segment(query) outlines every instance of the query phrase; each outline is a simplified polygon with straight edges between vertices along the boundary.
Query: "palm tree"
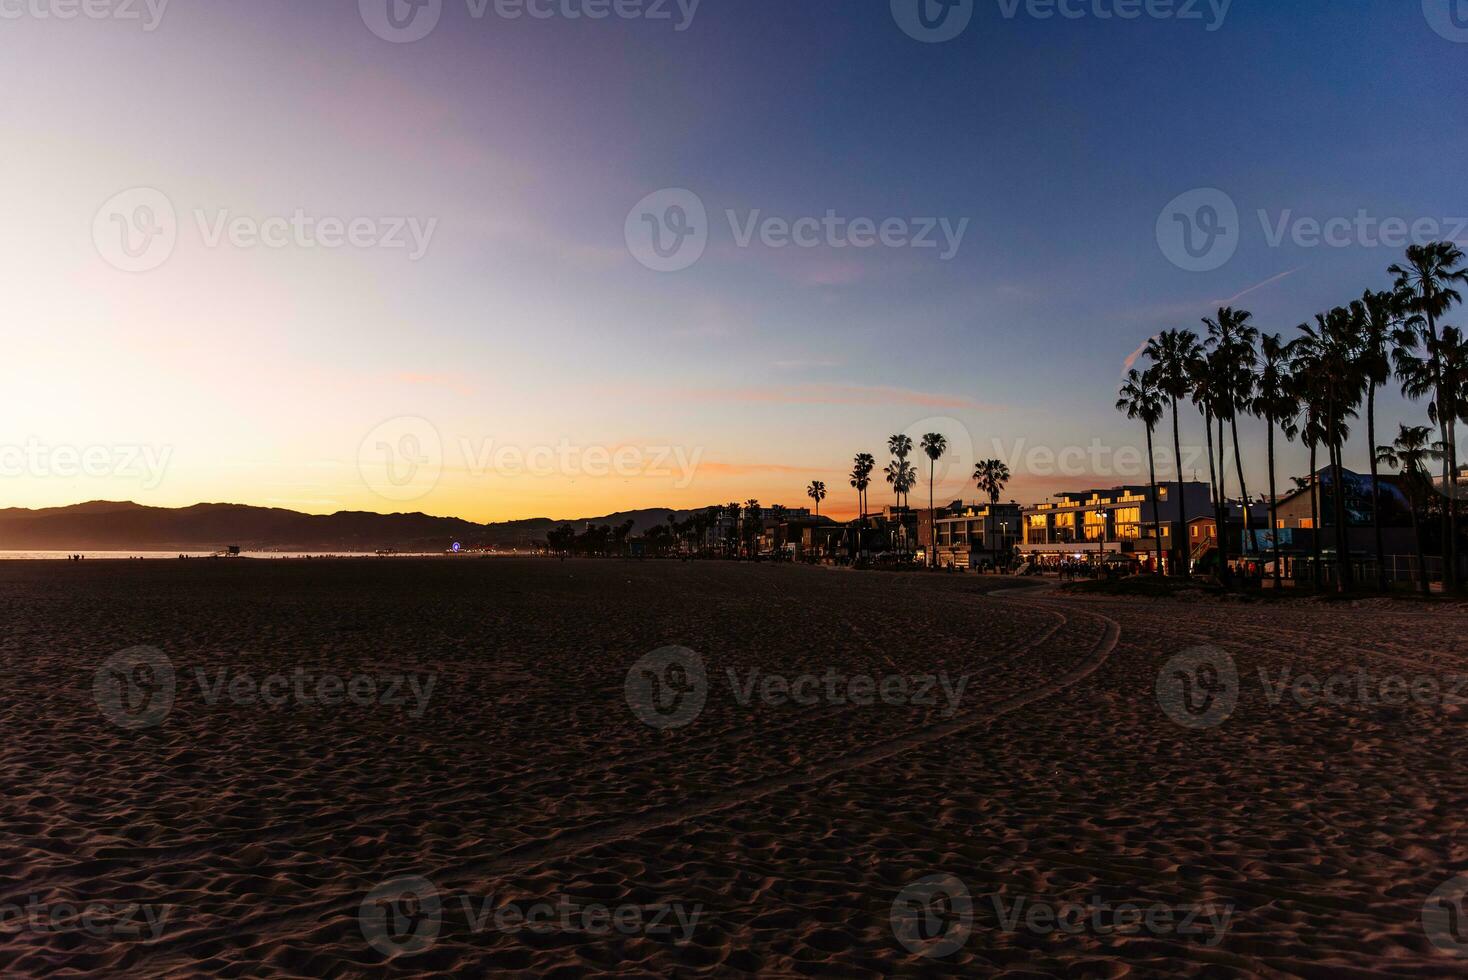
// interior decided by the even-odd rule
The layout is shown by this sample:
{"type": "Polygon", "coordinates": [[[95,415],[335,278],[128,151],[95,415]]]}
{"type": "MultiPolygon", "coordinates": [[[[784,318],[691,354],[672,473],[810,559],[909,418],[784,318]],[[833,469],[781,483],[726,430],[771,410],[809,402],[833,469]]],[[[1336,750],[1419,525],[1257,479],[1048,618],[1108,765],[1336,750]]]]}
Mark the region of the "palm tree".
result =
{"type": "Polygon", "coordinates": [[[1214,514],[1219,580],[1227,584],[1229,578],[1228,558],[1226,549],[1227,507],[1223,470],[1223,419],[1219,409],[1221,404],[1220,369],[1222,357],[1217,351],[1205,351],[1201,349],[1190,365],[1191,397],[1204,417],[1210,480],[1210,492],[1214,514]],[[1213,431],[1214,418],[1218,420],[1218,455],[1215,466],[1213,431]]]}
{"type": "Polygon", "coordinates": [[[1333,521],[1335,528],[1338,574],[1337,591],[1348,591],[1352,586],[1342,453],[1344,440],[1348,434],[1346,419],[1357,415],[1354,409],[1363,389],[1352,344],[1350,310],[1338,307],[1325,314],[1316,315],[1316,325],[1301,324],[1302,335],[1296,343],[1296,376],[1305,379],[1320,430],[1316,438],[1323,438],[1328,451],[1331,476],[1333,521]]]}
{"type": "Polygon", "coordinates": [[[1251,324],[1252,314],[1246,311],[1226,307],[1218,310],[1216,319],[1205,319],[1210,343],[1219,355],[1219,389],[1221,418],[1227,418],[1231,428],[1236,470],[1240,485],[1245,533],[1250,535],[1254,553],[1258,552],[1258,539],[1252,533],[1248,503],[1249,497],[1242,467],[1238,436],[1237,417],[1240,412],[1248,411],[1256,381],[1255,372],[1259,331],[1251,324]]]}
{"type": "Polygon", "coordinates": [[[866,492],[870,484],[870,477],[875,467],[875,458],[869,453],[859,453],[854,457],[852,470],[850,474],[850,486],[858,492],[859,518],[864,520],[866,513],[866,492]]]}
{"type": "MultiPolygon", "coordinates": [[[[1375,391],[1391,378],[1390,354],[1393,342],[1399,331],[1401,305],[1399,295],[1389,291],[1375,292],[1367,290],[1361,299],[1351,305],[1351,318],[1356,341],[1356,352],[1360,379],[1366,384],[1368,447],[1376,447],[1375,420],[1375,391]]],[[[1384,547],[1380,519],[1380,488],[1378,470],[1378,454],[1373,450],[1370,454],[1373,534],[1377,561],[1377,586],[1380,591],[1387,591],[1384,547]]]]}
{"type": "MultiPolygon", "coordinates": [[[[1011,477],[1010,470],[1001,459],[987,459],[979,462],[975,467],[974,478],[978,489],[988,497],[990,505],[989,510],[990,535],[992,535],[993,512],[1004,489],[1011,477]]],[[[995,565],[997,571],[998,561],[998,549],[995,549],[995,565]]]]}
{"type": "Polygon", "coordinates": [[[806,494],[815,501],[816,509],[816,517],[819,518],[819,512],[820,502],[826,498],[827,494],[826,485],[821,481],[812,481],[806,490],[806,494]]]}
{"type": "Polygon", "coordinates": [[[1160,391],[1170,400],[1175,456],[1177,507],[1173,537],[1174,567],[1181,576],[1188,577],[1189,571],[1185,549],[1187,518],[1183,487],[1182,459],[1180,445],[1178,402],[1190,392],[1192,364],[1199,352],[1198,338],[1192,332],[1184,330],[1167,330],[1147,342],[1145,352],[1152,362],[1151,371],[1160,391]]]}
{"type": "Polygon", "coordinates": [[[1441,443],[1429,444],[1431,429],[1427,426],[1408,426],[1402,423],[1399,427],[1399,434],[1392,444],[1377,447],[1375,456],[1382,464],[1399,469],[1403,490],[1408,500],[1412,519],[1418,568],[1418,581],[1421,592],[1426,596],[1430,591],[1425,563],[1424,551],[1418,515],[1420,504],[1428,498],[1432,485],[1432,479],[1426,463],[1442,456],[1441,443]]]}
{"type": "MultiPolygon", "coordinates": [[[[897,434],[889,437],[888,444],[889,451],[897,462],[901,464],[897,469],[905,472],[907,465],[906,461],[913,448],[913,442],[911,438],[903,434],[897,434]]],[[[903,500],[898,499],[898,506],[903,506],[903,500]]],[[[898,490],[899,496],[905,492],[898,490]]],[[[893,482],[890,478],[888,482],[893,482]]]]}
{"type": "Polygon", "coordinates": [[[744,535],[748,540],[748,553],[751,558],[757,557],[758,539],[760,533],[763,529],[761,519],[762,508],[758,499],[752,498],[744,502],[745,525],[744,535]]]}
{"type": "MultiPolygon", "coordinates": [[[[1468,269],[1463,268],[1464,252],[1453,242],[1437,242],[1408,247],[1405,264],[1393,264],[1387,271],[1396,277],[1395,286],[1412,317],[1407,326],[1415,333],[1421,333],[1429,362],[1435,362],[1429,374],[1435,383],[1435,402],[1439,408],[1436,418],[1444,448],[1442,459],[1443,490],[1448,496],[1448,505],[1443,510],[1443,534],[1444,584],[1446,590],[1456,591],[1458,585],[1456,536],[1457,496],[1456,417],[1444,414],[1441,408],[1449,402],[1443,383],[1445,372],[1439,347],[1438,321],[1454,304],[1463,301],[1457,286],[1468,284],[1468,269]]],[[[1426,392],[1419,388],[1416,395],[1408,394],[1405,378],[1404,394],[1411,398],[1419,398],[1426,392]]]]}
{"type": "Polygon", "coordinates": [[[1292,345],[1284,343],[1279,333],[1260,337],[1260,367],[1251,410],[1266,421],[1267,434],[1271,533],[1274,557],[1274,583],[1276,591],[1282,587],[1282,570],[1277,503],[1275,451],[1274,433],[1277,424],[1288,441],[1292,440],[1298,430],[1295,421],[1300,404],[1293,391],[1288,364],[1293,356],[1292,345]]]}
{"type": "Polygon", "coordinates": [[[921,447],[930,460],[930,497],[929,518],[932,529],[932,539],[929,550],[931,553],[929,563],[931,567],[936,567],[936,515],[934,507],[934,473],[936,461],[943,456],[947,448],[947,441],[944,435],[936,433],[926,433],[921,440],[921,447]]]}
{"type": "Polygon", "coordinates": [[[1163,575],[1162,540],[1153,444],[1153,432],[1163,416],[1162,394],[1151,371],[1141,372],[1131,368],[1120,390],[1116,406],[1117,410],[1125,413],[1129,419],[1143,421],[1146,431],[1150,495],[1156,547],[1157,575],[1163,575]]]}

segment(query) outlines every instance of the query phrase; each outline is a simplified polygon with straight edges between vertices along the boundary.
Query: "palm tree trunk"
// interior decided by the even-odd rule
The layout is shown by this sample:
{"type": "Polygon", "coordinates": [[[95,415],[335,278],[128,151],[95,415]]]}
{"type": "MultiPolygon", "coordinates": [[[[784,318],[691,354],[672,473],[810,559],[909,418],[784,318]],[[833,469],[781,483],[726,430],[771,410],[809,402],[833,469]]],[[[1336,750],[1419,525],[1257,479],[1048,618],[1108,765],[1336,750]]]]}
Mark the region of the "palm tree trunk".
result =
{"type": "Polygon", "coordinates": [[[930,526],[929,564],[930,568],[936,568],[936,514],[934,509],[933,490],[935,460],[930,458],[930,526]]]}
{"type": "Polygon", "coordinates": [[[1368,382],[1367,403],[1367,427],[1370,464],[1372,506],[1372,518],[1377,567],[1377,586],[1379,591],[1386,592],[1388,588],[1384,558],[1384,549],[1380,518],[1380,488],[1375,447],[1374,398],[1376,385],[1372,382],[1368,382]]]}
{"type": "Polygon", "coordinates": [[[1282,588],[1282,579],[1280,533],[1277,511],[1276,469],[1274,443],[1274,426],[1272,418],[1266,415],[1270,504],[1270,533],[1273,544],[1274,566],[1273,580],[1276,593],[1282,588]]]}
{"type": "Polygon", "coordinates": [[[1430,292],[1425,303],[1430,342],[1429,356],[1434,362],[1434,372],[1439,381],[1435,392],[1441,438],[1445,452],[1442,460],[1443,474],[1443,492],[1450,494],[1442,509],[1442,543],[1440,549],[1442,554],[1444,593],[1457,591],[1457,569],[1455,536],[1456,506],[1453,493],[1456,489],[1456,455],[1452,440],[1451,429],[1455,427],[1455,421],[1445,411],[1448,401],[1444,396],[1448,393],[1440,382],[1444,368],[1436,327],[1436,317],[1431,308],[1433,297],[1430,292]]]}
{"type": "Polygon", "coordinates": [[[1217,420],[1218,437],[1217,442],[1219,499],[1218,542],[1220,573],[1220,582],[1227,584],[1231,583],[1232,577],[1228,562],[1229,557],[1228,538],[1228,505],[1226,491],[1226,477],[1227,473],[1225,461],[1226,447],[1224,436],[1224,417],[1220,415],[1217,420]]]}
{"type": "Polygon", "coordinates": [[[1174,441],[1177,497],[1176,502],[1177,516],[1174,522],[1174,532],[1172,544],[1172,550],[1174,557],[1174,573],[1186,578],[1190,577],[1189,561],[1186,552],[1182,550],[1187,547],[1186,536],[1187,519],[1184,492],[1184,480],[1180,447],[1179,422],[1177,398],[1171,398],[1174,441]]]}
{"type": "Polygon", "coordinates": [[[1219,577],[1222,582],[1224,574],[1221,561],[1222,553],[1220,549],[1222,537],[1222,533],[1220,517],[1220,498],[1214,459],[1213,422],[1210,411],[1205,410],[1205,429],[1209,467],[1210,483],[1210,493],[1212,497],[1212,506],[1215,523],[1216,550],[1220,565],[1219,577]]]}
{"type": "Polygon", "coordinates": [[[1339,581],[1336,591],[1343,592],[1350,591],[1353,587],[1353,579],[1345,503],[1344,470],[1341,462],[1342,448],[1338,429],[1332,424],[1331,465],[1333,469],[1333,497],[1332,506],[1337,548],[1337,561],[1339,581]]]}
{"type": "Polygon", "coordinates": [[[1160,515],[1158,503],[1158,491],[1155,470],[1155,459],[1153,449],[1153,429],[1150,423],[1147,427],[1147,440],[1149,471],[1149,483],[1153,516],[1153,524],[1157,565],[1155,573],[1158,577],[1163,575],[1163,560],[1160,515]]]}
{"type": "Polygon", "coordinates": [[[1310,473],[1309,477],[1311,496],[1313,570],[1313,583],[1317,590],[1323,587],[1322,550],[1322,530],[1320,516],[1320,496],[1319,492],[1320,482],[1317,475],[1318,453],[1318,440],[1312,440],[1310,448],[1310,473]]]}
{"type": "Polygon", "coordinates": [[[1259,545],[1257,537],[1252,531],[1248,507],[1249,501],[1240,454],[1237,423],[1236,415],[1231,421],[1231,427],[1236,469],[1240,484],[1241,496],[1243,503],[1243,514],[1244,530],[1249,537],[1252,545],[1252,553],[1257,554],[1259,550],[1259,545]]]}

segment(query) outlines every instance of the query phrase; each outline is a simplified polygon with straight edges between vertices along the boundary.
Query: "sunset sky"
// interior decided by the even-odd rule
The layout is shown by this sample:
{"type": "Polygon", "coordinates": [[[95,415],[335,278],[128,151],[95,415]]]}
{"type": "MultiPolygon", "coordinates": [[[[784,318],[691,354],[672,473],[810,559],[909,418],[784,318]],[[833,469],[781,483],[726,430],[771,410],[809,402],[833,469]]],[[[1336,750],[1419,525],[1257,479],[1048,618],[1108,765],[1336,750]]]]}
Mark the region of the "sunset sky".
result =
{"type": "MultiPolygon", "coordinates": [[[[845,474],[857,450],[884,457],[889,433],[943,431],[958,449],[938,496],[977,496],[966,476],[976,455],[1006,457],[1015,473],[1010,495],[1028,503],[1058,490],[1130,482],[1143,432],[1111,409],[1125,361],[1153,332],[1198,323],[1225,300],[1252,309],[1261,329],[1288,333],[1315,313],[1390,284],[1385,269],[1403,253],[1359,229],[1391,217],[1467,242],[1468,42],[1416,0],[1235,0],[1219,22],[1216,4],[1199,3],[1202,20],[1097,18],[1092,0],[1078,19],[1042,18],[978,0],[966,31],[943,44],[905,34],[886,0],[718,0],[666,5],[670,19],[565,17],[588,0],[556,0],[553,16],[509,18],[449,0],[426,38],[395,44],[370,30],[372,0],[134,3],[141,19],[38,16],[59,4],[25,0],[0,18],[3,154],[0,158],[1,506],[45,507],[106,498],[169,506],[221,500],[319,512],[416,510],[481,520],[587,516],[644,506],[692,507],[747,497],[799,506],[809,480],[826,480],[834,516],[854,509],[845,474]],[[1180,269],[1158,241],[1169,201],[1206,187],[1221,190],[1239,211],[1237,254],[1207,272],[1180,269]],[[627,243],[639,202],[666,189],[690,190],[707,209],[707,250],[686,270],[654,272],[627,243]],[[754,216],[934,223],[938,247],[740,244],[754,216]],[[156,267],[129,272],[119,236],[160,197],[174,212],[177,240],[156,267]],[[1313,243],[1295,219],[1351,221],[1337,244],[1313,243]],[[383,478],[383,446],[415,458],[383,478]],[[365,244],[322,245],[355,221],[365,244]],[[278,248],[252,241],[250,227],[286,236],[278,248]],[[941,229],[964,230],[950,257],[941,229]]],[[[1263,427],[1245,425],[1252,491],[1264,490],[1263,427]]],[[[1380,432],[1427,415],[1390,393],[1381,408],[1380,432]]],[[[1280,478],[1305,471],[1303,451],[1284,451],[1280,478]]],[[[1346,465],[1365,467],[1365,437],[1353,437],[1346,465]]],[[[1187,413],[1184,442],[1202,442],[1202,422],[1187,413]]]]}

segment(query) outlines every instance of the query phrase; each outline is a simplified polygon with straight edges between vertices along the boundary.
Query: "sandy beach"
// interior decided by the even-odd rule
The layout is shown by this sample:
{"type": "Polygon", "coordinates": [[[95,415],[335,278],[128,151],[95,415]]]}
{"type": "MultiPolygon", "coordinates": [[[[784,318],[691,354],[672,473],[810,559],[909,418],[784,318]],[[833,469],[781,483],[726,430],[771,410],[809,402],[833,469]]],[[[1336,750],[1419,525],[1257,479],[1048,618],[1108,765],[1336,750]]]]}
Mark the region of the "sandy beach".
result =
{"type": "Polygon", "coordinates": [[[1468,867],[1468,781],[1456,749],[1468,714],[1455,672],[1468,671],[1468,613],[1455,606],[1384,602],[1272,604],[1083,598],[979,576],[865,573],[732,562],[410,560],[1,563],[4,793],[0,795],[0,971],[7,975],[479,976],[488,971],[563,976],[759,973],[786,976],[973,975],[1452,976],[1468,964],[1423,905],[1468,867]],[[1186,676],[1183,712],[1163,695],[1186,676]]]}

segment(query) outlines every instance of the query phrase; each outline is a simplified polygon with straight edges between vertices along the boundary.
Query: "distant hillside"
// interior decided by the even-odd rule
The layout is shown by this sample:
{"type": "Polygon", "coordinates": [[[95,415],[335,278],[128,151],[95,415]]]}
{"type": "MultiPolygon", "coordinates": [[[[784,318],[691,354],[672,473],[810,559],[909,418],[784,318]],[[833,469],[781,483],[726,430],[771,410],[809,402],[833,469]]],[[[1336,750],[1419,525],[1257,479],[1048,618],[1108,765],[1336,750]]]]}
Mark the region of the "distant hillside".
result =
{"type": "Polygon", "coordinates": [[[402,551],[440,551],[458,541],[465,546],[527,547],[545,538],[546,531],[565,523],[581,529],[587,522],[616,525],[632,520],[636,534],[665,521],[669,513],[688,514],[663,508],[623,512],[601,517],[560,520],[545,518],[487,524],[415,513],[385,515],[362,512],[310,515],[283,509],[230,504],[199,504],[179,509],[148,507],[129,502],[94,502],[65,507],[40,509],[0,509],[0,550],[80,550],[199,551],[238,545],[247,550],[370,551],[387,548],[402,551]]]}

